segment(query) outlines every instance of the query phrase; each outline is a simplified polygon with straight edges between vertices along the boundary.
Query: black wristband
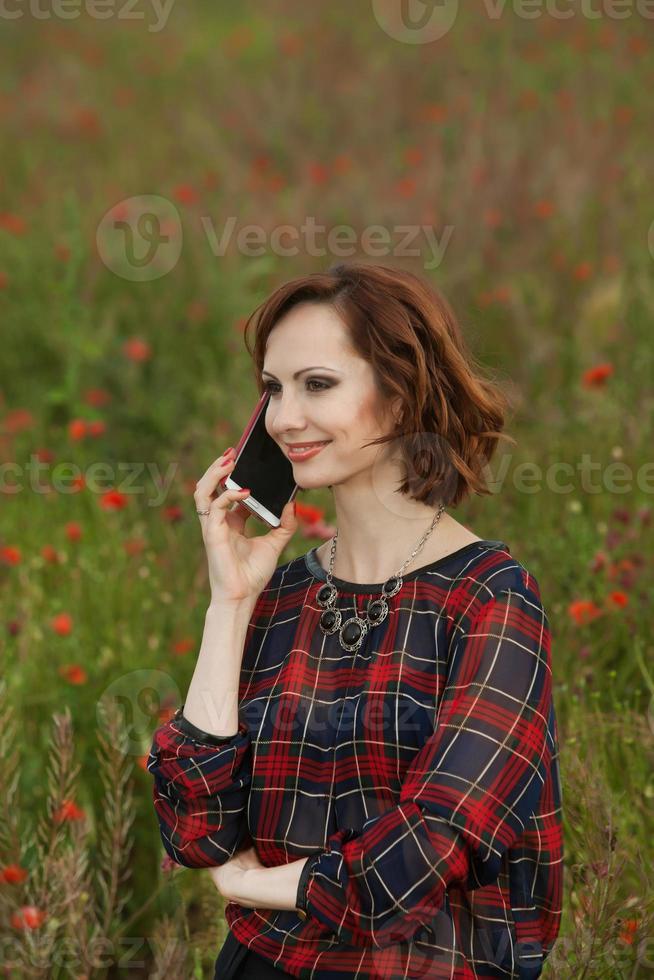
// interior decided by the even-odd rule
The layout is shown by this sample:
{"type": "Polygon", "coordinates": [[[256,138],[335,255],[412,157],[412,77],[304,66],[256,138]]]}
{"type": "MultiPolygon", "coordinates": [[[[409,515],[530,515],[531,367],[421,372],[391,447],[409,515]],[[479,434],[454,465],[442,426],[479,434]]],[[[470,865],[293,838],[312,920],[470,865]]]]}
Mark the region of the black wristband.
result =
{"type": "Polygon", "coordinates": [[[306,920],[307,916],[306,901],[307,903],[307,890],[311,874],[315,865],[323,852],[309,856],[302,870],[298,885],[296,900],[296,910],[301,919],[306,920]]]}
{"type": "Polygon", "coordinates": [[[240,725],[236,733],[230,736],[218,736],[204,731],[191,723],[183,714],[184,703],[178,709],[173,717],[176,725],[183,733],[199,743],[218,746],[226,744],[233,741],[240,733],[240,725]]]}

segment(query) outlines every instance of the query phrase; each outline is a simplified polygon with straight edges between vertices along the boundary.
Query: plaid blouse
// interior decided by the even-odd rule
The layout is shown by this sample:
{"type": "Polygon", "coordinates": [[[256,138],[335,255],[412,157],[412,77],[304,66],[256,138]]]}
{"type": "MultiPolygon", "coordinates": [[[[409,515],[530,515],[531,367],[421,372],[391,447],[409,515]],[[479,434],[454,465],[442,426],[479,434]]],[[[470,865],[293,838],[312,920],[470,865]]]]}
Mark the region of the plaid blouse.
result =
{"type": "MultiPolygon", "coordinates": [[[[269,868],[310,855],[297,888],[298,910],[251,909],[228,901],[224,917],[237,940],[294,977],[330,980],[337,978],[471,978],[537,978],[558,934],[562,905],[562,806],[557,727],[552,697],[551,636],[536,580],[501,541],[480,540],[405,575],[384,622],[370,629],[357,653],[344,651],[336,634],[322,635],[316,593],[327,577],[313,550],[278,567],[259,597],[247,631],[240,678],[238,732],[229,739],[208,735],[185,720],[181,709],[155,731],[147,767],[154,777],[153,799],[164,849],[173,860],[191,869],[223,864],[240,848],[254,843],[261,862],[269,868]]],[[[343,620],[356,609],[363,616],[368,598],[380,595],[382,584],[353,584],[334,577],[343,620]]]]}

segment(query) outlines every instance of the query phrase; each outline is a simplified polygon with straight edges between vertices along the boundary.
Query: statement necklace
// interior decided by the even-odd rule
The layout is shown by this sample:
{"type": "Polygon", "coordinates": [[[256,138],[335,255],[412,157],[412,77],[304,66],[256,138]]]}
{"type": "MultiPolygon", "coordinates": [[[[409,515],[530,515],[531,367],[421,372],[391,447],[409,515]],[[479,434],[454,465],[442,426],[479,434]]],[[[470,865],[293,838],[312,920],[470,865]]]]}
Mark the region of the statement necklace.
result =
{"type": "Polygon", "coordinates": [[[357,613],[356,596],[354,598],[354,615],[342,623],[341,611],[336,608],[338,592],[332,578],[338,533],[337,529],[332,542],[329,570],[326,583],[317,591],[316,600],[321,609],[325,609],[320,618],[320,627],[324,635],[330,635],[339,630],[338,639],[342,648],[350,652],[358,650],[369,629],[383,622],[387,616],[389,608],[386,600],[396,594],[403,585],[402,573],[407,564],[416,556],[440,519],[445,506],[442,502],[431,524],[412,553],[405,561],[396,574],[392,576],[383,584],[381,596],[377,598],[370,598],[367,603],[365,618],[360,618],[357,613]]]}

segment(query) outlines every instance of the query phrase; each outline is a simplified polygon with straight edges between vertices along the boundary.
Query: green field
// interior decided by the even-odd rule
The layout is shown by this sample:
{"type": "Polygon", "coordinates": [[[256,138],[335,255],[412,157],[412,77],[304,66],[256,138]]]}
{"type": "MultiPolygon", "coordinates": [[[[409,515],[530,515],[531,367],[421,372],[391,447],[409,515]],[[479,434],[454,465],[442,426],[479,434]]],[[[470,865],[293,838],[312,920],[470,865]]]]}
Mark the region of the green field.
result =
{"type": "MultiPolygon", "coordinates": [[[[654,203],[649,85],[654,81],[654,37],[645,4],[569,3],[572,17],[557,16],[554,4],[471,4],[433,41],[394,32],[393,3],[196,3],[134,6],[14,1],[0,11],[0,325],[2,345],[0,383],[0,779],[5,801],[0,831],[0,956],[6,977],[190,976],[209,979],[225,930],[221,899],[206,873],[165,865],[144,762],[154,729],[182,702],[191,677],[209,595],[204,548],[193,499],[194,484],[213,459],[237,440],[258,396],[242,330],[246,319],[279,283],[349,258],[407,268],[435,283],[452,303],[475,355],[509,392],[514,408],[507,429],[517,446],[497,451],[488,479],[494,493],[467,501],[454,516],[480,536],[504,540],[538,580],[551,626],[566,828],[565,909],[560,935],[543,977],[630,980],[654,973],[654,665],[651,621],[654,593],[653,427],[654,203]],[[116,231],[148,198],[141,240],[116,231]]],[[[284,561],[321,542],[305,517],[284,561]]],[[[298,497],[334,520],[327,488],[298,497]]]]}

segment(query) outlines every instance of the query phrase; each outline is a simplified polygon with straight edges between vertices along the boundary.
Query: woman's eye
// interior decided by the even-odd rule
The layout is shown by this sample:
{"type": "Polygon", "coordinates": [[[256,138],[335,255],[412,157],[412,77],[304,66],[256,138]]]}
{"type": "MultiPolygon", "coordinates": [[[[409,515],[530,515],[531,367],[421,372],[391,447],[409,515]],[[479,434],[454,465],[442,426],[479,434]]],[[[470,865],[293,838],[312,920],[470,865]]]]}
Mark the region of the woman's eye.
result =
{"type": "MultiPolygon", "coordinates": [[[[307,380],[307,385],[316,385],[319,387],[313,387],[309,390],[316,392],[321,390],[328,389],[330,385],[322,382],[314,378],[312,378],[307,380]]],[[[268,381],[264,385],[264,391],[268,391],[272,394],[279,390],[280,386],[277,382],[268,381]]]]}

